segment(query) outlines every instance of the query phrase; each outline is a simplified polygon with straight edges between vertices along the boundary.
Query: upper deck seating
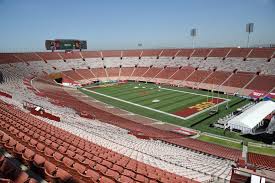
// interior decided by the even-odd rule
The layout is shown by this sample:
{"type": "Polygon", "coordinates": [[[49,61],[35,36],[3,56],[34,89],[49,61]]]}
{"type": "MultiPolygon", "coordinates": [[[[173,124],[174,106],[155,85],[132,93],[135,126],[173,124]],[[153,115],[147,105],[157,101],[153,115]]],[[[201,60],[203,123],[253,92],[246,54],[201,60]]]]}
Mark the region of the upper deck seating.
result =
{"type": "Polygon", "coordinates": [[[151,49],[153,50],[142,50],[141,57],[148,57],[157,58],[160,54],[162,50],[155,50],[151,49]]]}
{"type": "Polygon", "coordinates": [[[0,64],[10,63],[17,62],[21,62],[21,60],[16,57],[12,54],[2,53],[0,53],[0,64]]]}
{"type": "Polygon", "coordinates": [[[271,58],[275,51],[275,49],[273,48],[254,48],[250,54],[249,54],[248,58],[262,58],[266,60],[270,58],[271,58]]]}
{"type": "Polygon", "coordinates": [[[204,58],[208,56],[211,51],[211,49],[195,49],[194,54],[193,52],[192,57],[199,57],[204,58]]]}
{"type": "Polygon", "coordinates": [[[104,57],[103,64],[107,67],[120,67],[122,61],[121,61],[120,57],[106,57],[105,59],[104,57]]]}
{"type": "Polygon", "coordinates": [[[188,58],[193,54],[195,50],[193,49],[180,49],[180,50],[176,55],[176,57],[183,57],[188,58]]]}
{"type": "Polygon", "coordinates": [[[251,48],[231,48],[231,50],[229,54],[228,53],[227,57],[233,57],[242,58],[246,58],[251,51],[251,48]]]}
{"type": "Polygon", "coordinates": [[[100,68],[104,67],[104,63],[102,59],[98,58],[89,58],[87,59],[86,60],[86,64],[91,68],[100,68]]]}
{"type": "Polygon", "coordinates": [[[157,60],[156,58],[152,57],[143,57],[139,60],[138,65],[140,67],[149,67],[154,65],[157,60]]]}
{"type": "Polygon", "coordinates": [[[68,53],[64,52],[61,52],[59,53],[62,58],[66,60],[69,59],[82,59],[81,54],[80,56],[80,52],[76,51],[72,51],[74,52],[66,52],[68,53]]]}
{"type": "Polygon", "coordinates": [[[44,60],[48,60],[46,61],[53,60],[62,60],[62,57],[57,53],[59,52],[37,52],[37,56],[38,55],[44,60]]]}
{"type": "Polygon", "coordinates": [[[122,56],[125,57],[130,57],[137,58],[141,56],[142,50],[123,50],[122,52],[122,56]]]}
{"type": "Polygon", "coordinates": [[[17,57],[26,62],[33,61],[40,61],[42,60],[41,57],[40,57],[35,53],[20,53],[16,54],[17,57]]]}
{"type": "Polygon", "coordinates": [[[162,57],[173,57],[180,51],[177,49],[165,49],[163,50],[162,50],[159,56],[162,57]]]}
{"type": "Polygon", "coordinates": [[[82,51],[81,54],[83,57],[83,58],[87,59],[85,58],[101,58],[101,53],[97,51],[82,51]]]}
{"type": "Polygon", "coordinates": [[[124,67],[135,67],[140,61],[138,57],[123,57],[123,58],[120,63],[122,63],[120,64],[124,67]]]}
{"type": "Polygon", "coordinates": [[[230,50],[229,48],[215,48],[216,49],[212,49],[211,53],[207,56],[209,57],[224,58],[226,57],[230,50]]]}
{"type": "Polygon", "coordinates": [[[106,51],[101,51],[102,55],[104,58],[107,57],[115,57],[119,58],[122,57],[122,51],[116,50],[104,50],[106,51]]]}

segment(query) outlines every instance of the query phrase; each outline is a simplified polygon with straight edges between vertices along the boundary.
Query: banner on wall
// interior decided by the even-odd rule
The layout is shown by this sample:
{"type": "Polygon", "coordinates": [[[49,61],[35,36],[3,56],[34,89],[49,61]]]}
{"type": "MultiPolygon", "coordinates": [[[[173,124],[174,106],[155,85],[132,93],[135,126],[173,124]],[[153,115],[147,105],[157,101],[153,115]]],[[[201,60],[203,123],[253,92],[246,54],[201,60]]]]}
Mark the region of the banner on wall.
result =
{"type": "Polygon", "coordinates": [[[261,98],[265,96],[266,96],[267,93],[262,91],[254,90],[256,91],[254,91],[250,94],[249,95],[250,97],[256,99],[261,98]]]}

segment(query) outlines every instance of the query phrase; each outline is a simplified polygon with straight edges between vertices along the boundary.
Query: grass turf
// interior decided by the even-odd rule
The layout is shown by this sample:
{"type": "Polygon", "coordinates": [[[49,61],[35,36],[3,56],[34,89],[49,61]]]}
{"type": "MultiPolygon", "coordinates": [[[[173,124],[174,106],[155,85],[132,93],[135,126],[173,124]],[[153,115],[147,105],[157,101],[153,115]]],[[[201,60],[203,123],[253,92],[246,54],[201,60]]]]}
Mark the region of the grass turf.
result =
{"type": "MultiPolygon", "coordinates": [[[[117,85],[99,88],[94,88],[93,90],[99,93],[118,98],[148,107],[156,109],[161,111],[168,112],[172,113],[180,109],[194,105],[201,102],[206,101],[206,96],[200,96],[203,95],[213,95],[206,91],[187,89],[189,88],[180,88],[176,87],[162,86],[164,88],[187,92],[191,93],[182,93],[174,91],[168,90],[160,90],[156,84],[146,83],[133,83],[131,82],[127,84],[117,85]],[[151,101],[156,99],[161,101],[157,103],[154,103],[151,101]],[[196,94],[202,94],[200,95],[194,95],[196,94]]],[[[208,126],[220,118],[225,116],[234,111],[238,108],[248,103],[248,101],[234,96],[228,96],[221,94],[213,93],[214,97],[228,98],[230,100],[228,104],[230,109],[225,109],[226,104],[221,104],[219,107],[219,113],[209,117],[209,111],[204,112],[193,117],[189,119],[181,119],[171,116],[146,109],[113,99],[83,90],[83,88],[78,89],[85,94],[94,98],[98,100],[111,105],[128,111],[137,114],[169,123],[181,126],[190,127],[201,131],[243,140],[252,141],[256,141],[243,137],[238,133],[226,131],[225,135],[223,129],[213,128],[208,126]],[[198,124],[195,123],[202,120],[202,122],[198,124]]],[[[84,87],[89,88],[90,86],[84,87]]]]}
{"type": "MultiPolygon", "coordinates": [[[[231,148],[235,149],[242,150],[242,146],[240,142],[227,140],[225,139],[218,138],[210,136],[204,135],[202,135],[197,138],[198,139],[202,141],[209,142],[215,144],[222,145],[222,146],[231,148]]],[[[248,152],[250,152],[267,155],[275,156],[275,149],[274,149],[270,147],[266,147],[262,146],[263,147],[257,147],[250,144],[248,146],[248,152]]]]}
{"type": "Polygon", "coordinates": [[[118,85],[111,87],[94,88],[93,91],[113,97],[127,101],[161,111],[171,113],[173,113],[179,110],[207,101],[207,96],[203,96],[202,94],[191,92],[193,93],[182,93],[186,91],[183,91],[164,88],[160,88],[156,85],[150,84],[144,84],[128,83],[130,84],[118,85]],[[159,100],[159,102],[152,102],[155,100],[159,100]]]}
{"type": "Polygon", "coordinates": [[[223,139],[217,138],[210,136],[204,135],[202,135],[197,138],[198,139],[202,141],[208,142],[221,145],[227,147],[236,149],[241,150],[242,146],[241,143],[236,141],[237,142],[230,141],[223,139]]]}

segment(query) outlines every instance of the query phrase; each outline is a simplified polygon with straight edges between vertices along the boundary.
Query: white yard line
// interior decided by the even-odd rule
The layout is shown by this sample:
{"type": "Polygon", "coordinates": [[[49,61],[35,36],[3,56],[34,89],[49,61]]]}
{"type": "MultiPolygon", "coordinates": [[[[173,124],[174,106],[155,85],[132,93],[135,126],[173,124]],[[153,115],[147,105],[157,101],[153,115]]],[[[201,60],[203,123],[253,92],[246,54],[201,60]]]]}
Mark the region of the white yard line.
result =
{"type": "MultiPolygon", "coordinates": [[[[195,116],[213,108],[217,106],[221,105],[226,102],[227,102],[227,100],[223,98],[219,98],[226,100],[224,101],[223,102],[213,106],[205,109],[196,113],[193,114],[187,117],[184,117],[169,113],[155,109],[145,106],[128,101],[118,98],[114,97],[104,94],[90,90],[89,90],[85,88],[81,88],[84,90],[88,92],[90,92],[99,95],[116,100],[122,102],[136,106],[146,109],[163,114],[177,118],[182,119],[184,120],[189,119],[195,116]]],[[[195,94],[190,92],[185,92],[171,89],[163,88],[160,89],[165,89],[169,90],[176,91],[184,93],[195,94]]],[[[200,95],[202,94],[198,94],[196,95],[200,95]]],[[[206,96],[208,95],[203,95],[206,96]]]]}

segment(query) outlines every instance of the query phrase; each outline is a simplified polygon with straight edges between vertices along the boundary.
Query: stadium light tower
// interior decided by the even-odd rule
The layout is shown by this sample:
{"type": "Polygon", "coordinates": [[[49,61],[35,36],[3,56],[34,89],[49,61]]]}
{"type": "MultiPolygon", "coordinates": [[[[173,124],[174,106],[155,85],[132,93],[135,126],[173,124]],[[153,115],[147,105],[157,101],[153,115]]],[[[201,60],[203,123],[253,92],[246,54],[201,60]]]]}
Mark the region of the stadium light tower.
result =
{"type": "Polygon", "coordinates": [[[247,49],[249,47],[250,35],[251,32],[252,34],[254,27],[254,23],[250,23],[246,24],[246,32],[248,33],[247,42],[247,49]]]}
{"type": "Polygon", "coordinates": [[[193,50],[195,47],[195,38],[197,34],[197,29],[196,28],[192,28],[190,34],[192,38],[192,44],[193,50]]]}

